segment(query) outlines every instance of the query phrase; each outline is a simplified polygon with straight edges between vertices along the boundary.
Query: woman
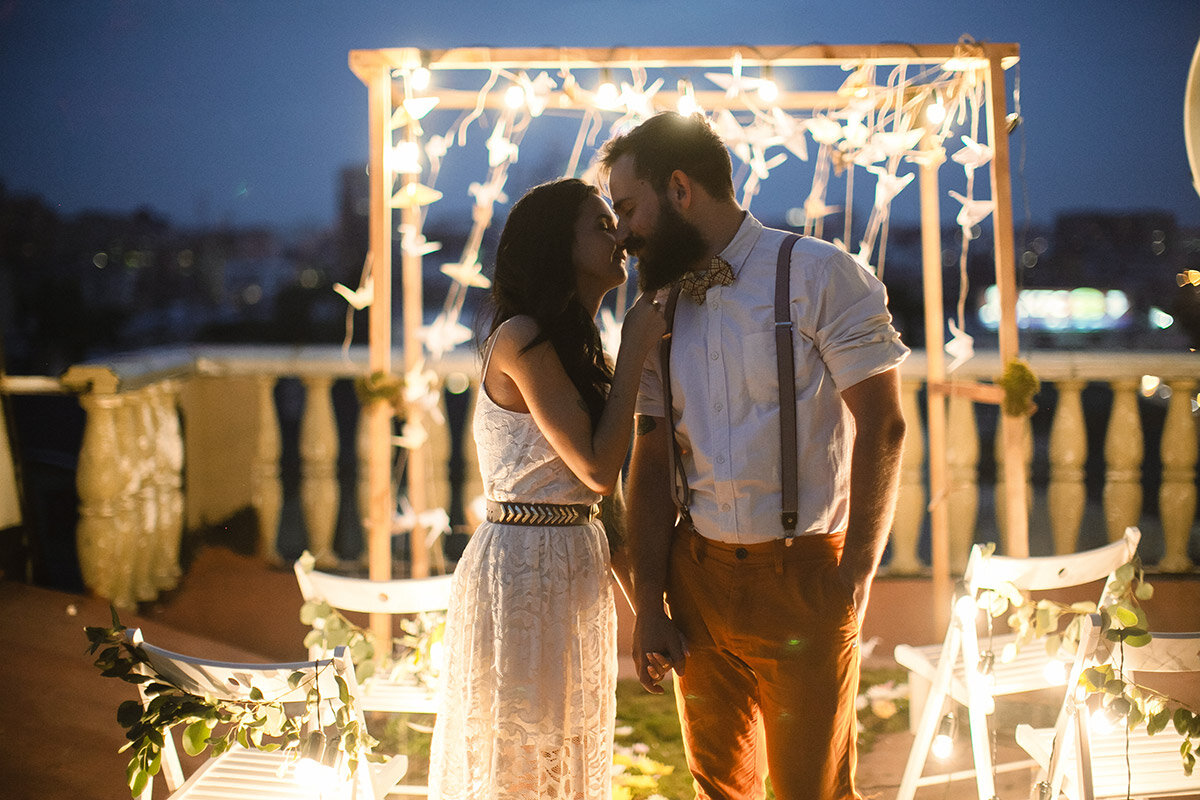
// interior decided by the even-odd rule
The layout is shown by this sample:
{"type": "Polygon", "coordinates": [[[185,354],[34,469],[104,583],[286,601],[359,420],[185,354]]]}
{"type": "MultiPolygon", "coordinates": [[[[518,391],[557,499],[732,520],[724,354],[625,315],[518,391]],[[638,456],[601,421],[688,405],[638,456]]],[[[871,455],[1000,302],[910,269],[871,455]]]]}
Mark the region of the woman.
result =
{"type": "Polygon", "coordinates": [[[648,297],[640,297],[625,317],[616,367],[606,364],[594,319],[606,292],[626,282],[625,255],[616,238],[615,218],[594,187],[573,178],[534,187],[512,208],[500,239],[492,292],[495,313],[485,345],[482,378],[473,424],[488,504],[488,518],[474,534],[457,567],[445,635],[444,691],[431,750],[431,796],[455,800],[578,798],[588,800],[610,797],[616,670],[614,601],[609,578],[609,546],[594,507],[617,486],[630,439],[633,410],[643,360],[665,329],[661,314],[648,297]]]}

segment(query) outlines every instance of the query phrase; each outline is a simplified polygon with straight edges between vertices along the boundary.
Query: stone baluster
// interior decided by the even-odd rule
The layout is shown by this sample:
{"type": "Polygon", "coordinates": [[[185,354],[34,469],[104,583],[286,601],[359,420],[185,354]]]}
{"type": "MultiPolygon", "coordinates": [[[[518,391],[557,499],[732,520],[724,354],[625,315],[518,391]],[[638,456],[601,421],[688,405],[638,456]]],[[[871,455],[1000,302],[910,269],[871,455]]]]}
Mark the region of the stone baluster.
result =
{"type": "MultiPolygon", "coordinates": [[[[1000,540],[999,554],[1009,553],[1006,503],[1004,501],[1006,489],[1006,481],[1004,477],[1004,455],[1003,438],[1000,434],[1001,427],[998,420],[994,451],[996,460],[995,508],[1000,540]]],[[[1032,506],[1033,497],[1031,471],[1033,452],[1033,441],[1031,419],[1029,415],[1023,415],[1017,422],[1020,434],[1020,449],[1025,467],[1026,483],[1026,514],[1028,515],[1032,506]]],[[[1002,407],[998,413],[1004,414],[1002,407]]]]}
{"type": "Polygon", "coordinates": [[[277,543],[282,503],[282,485],[280,475],[281,437],[274,393],[277,378],[273,375],[258,375],[255,380],[256,393],[257,437],[254,459],[251,469],[252,491],[252,503],[256,513],[258,529],[258,556],[270,563],[278,564],[281,560],[277,547],[277,543]]]}
{"type": "Polygon", "coordinates": [[[1138,525],[1143,505],[1143,491],[1141,481],[1141,471],[1144,453],[1143,434],[1138,401],[1139,380],[1117,380],[1111,382],[1113,402],[1106,433],[1105,448],[1106,473],[1103,494],[1103,502],[1108,540],[1115,541],[1122,537],[1127,527],[1138,525]]]}
{"type": "Polygon", "coordinates": [[[319,376],[302,378],[306,391],[306,401],[300,429],[301,485],[301,505],[308,533],[308,549],[316,559],[317,565],[324,568],[335,566],[337,562],[333,547],[338,508],[338,489],[336,475],[338,448],[336,425],[331,393],[333,379],[319,376]]]}
{"type": "Polygon", "coordinates": [[[128,515],[121,505],[131,490],[133,477],[132,459],[124,449],[128,441],[121,438],[123,426],[119,424],[121,399],[118,394],[93,390],[81,395],[80,402],[86,416],[77,469],[76,480],[80,503],[78,524],[76,530],[78,556],[84,585],[93,593],[107,599],[120,609],[133,608],[135,602],[127,576],[134,554],[129,548],[130,540],[122,531],[128,527],[128,515]]]}
{"type": "Polygon", "coordinates": [[[918,381],[903,381],[901,385],[901,402],[903,415],[907,426],[907,433],[901,462],[899,491],[891,537],[891,554],[887,569],[888,574],[913,574],[921,571],[922,564],[918,556],[918,540],[926,509],[926,496],[923,474],[925,454],[925,438],[917,394],[922,384],[918,381]]]}
{"type": "Polygon", "coordinates": [[[122,394],[122,409],[127,416],[127,424],[131,437],[127,446],[133,450],[134,491],[130,499],[131,536],[133,541],[134,557],[130,578],[134,595],[139,602],[147,602],[156,599],[158,590],[152,576],[154,561],[158,551],[157,537],[159,526],[157,496],[154,484],[154,473],[156,466],[155,442],[156,438],[155,423],[146,388],[122,394]]]}
{"type": "Polygon", "coordinates": [[[1159,498],[1160,514],[1163,527],[1164,543],[1164,555],[1157,568],[1165,572],[1186,572],[1193,567],[1187,551],[1192,527],[1195,521],[1197,498],[1196,482],[1197,444],[1196,422],[1192,412],[1192,404],[1198,381],[1191,379],[1168,380],[1171,393],[1162,437],[1161,450],[1163,469],[1159,498]]]}
{"type": "Polygon", "coordinates": [[[1049,445],[1050,477],[1047,500],[1055,554],[1069,554],[1077,551],[1079,533],[1086,500],[1086,491],[1084,480],[1087,455],[1087,437],[1081,395],[1086,382],[1076,379],[1065,379],[1057,382],[1058,401],[1051,429],[1049,445]]]}
{"type": "Polygon", "coordinates": [[[152,577],[157,588],[162,592],[177,587],[181,575],[180,550],[183,526],[183,505],[182,478],[184,459],[184,445],[178,410],[178,384],[173,381],[164,381],[150,387],[150,404],[154,415],[156,435],[155,453],[154,490],[157,496],[158,518],[157,552],[153,561],[152,577]]]}
{"type": "Polygon", "coordinates": [[[953,573],[960,574],[964,571],[975,536],[977,519],[979,490],[978,485],[979,437],[974,410],[974,402],[968,397],[951,394],[947,416],[947,443],[948,521],[950,545],[950,566],[953,573]]]}

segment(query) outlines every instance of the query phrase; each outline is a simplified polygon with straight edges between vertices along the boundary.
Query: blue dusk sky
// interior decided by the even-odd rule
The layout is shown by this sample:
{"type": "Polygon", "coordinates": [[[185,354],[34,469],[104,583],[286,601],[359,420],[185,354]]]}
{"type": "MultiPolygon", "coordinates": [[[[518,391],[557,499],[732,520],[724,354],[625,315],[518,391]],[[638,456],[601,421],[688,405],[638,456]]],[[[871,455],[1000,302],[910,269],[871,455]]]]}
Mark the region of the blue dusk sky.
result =
{"type": "Polygon", "coordinates": [[[334,219],[340,170],[367,160],[366,90],[346,64],[349,50],[384,47],[737,45],[886,42],[953,43],[966,33],[978,40],[1017,42],[1020,46],[1022,141],[1013,136],[1014,212],[1043,224],[1062,211],[1162,209],[1175,215],[1182,225],[1200,225],[1200,202],[1189,172],[1183,133],[1183,98],[1188,71],[1200,34],[1200,3],[1195,0],[965,0],[821,2],[810,0],[573,0],[78,0],[0,0],[0,179],[9,194],[36,193],[65,214],[91,209],[125,212],[145,204],[181,226],[223,220],[242,225],[329,225],[334,219]]]}

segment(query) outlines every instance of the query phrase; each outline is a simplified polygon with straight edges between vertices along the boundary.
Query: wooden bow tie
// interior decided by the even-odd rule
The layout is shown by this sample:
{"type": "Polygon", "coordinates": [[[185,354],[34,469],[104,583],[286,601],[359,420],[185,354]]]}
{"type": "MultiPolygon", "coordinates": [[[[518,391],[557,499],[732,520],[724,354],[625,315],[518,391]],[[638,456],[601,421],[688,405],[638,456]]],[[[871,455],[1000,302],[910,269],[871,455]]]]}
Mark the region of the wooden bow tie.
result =
{"type": "Polygon", "coordinates": [[[715,285],[728,286],[733,283],[734,277],[731,265],[720,257],[714,257],[706,269],[687,272],[679,280],[682,292],[688,295],[698,305],[704,304],[706,292],[715,285]]]}

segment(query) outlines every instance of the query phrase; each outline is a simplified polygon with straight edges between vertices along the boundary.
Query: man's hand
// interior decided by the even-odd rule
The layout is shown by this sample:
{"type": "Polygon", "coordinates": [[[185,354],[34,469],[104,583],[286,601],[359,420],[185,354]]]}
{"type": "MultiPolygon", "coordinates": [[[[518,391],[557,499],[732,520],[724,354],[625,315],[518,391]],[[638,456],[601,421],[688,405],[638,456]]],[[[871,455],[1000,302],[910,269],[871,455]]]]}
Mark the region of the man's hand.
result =
{"type": "Polygon", "coordinates": [[[665,691],[659,683],[673,669],[680,674],[684,673],[687,651],[685,642],[671,619],[662,612],[648,612],[637,616],[634,629],[632,657],[638,673],[639,680],[648,693],[661,694],[665,691]]]}

